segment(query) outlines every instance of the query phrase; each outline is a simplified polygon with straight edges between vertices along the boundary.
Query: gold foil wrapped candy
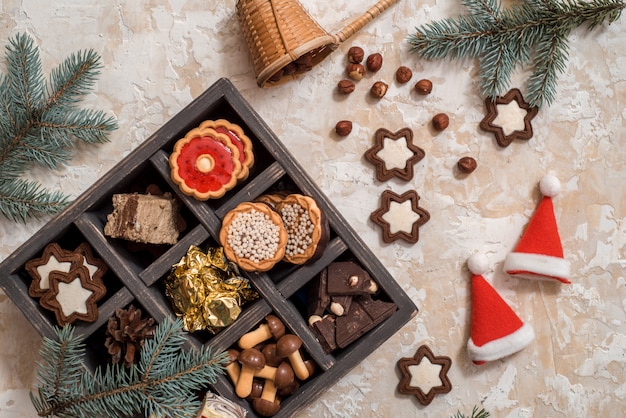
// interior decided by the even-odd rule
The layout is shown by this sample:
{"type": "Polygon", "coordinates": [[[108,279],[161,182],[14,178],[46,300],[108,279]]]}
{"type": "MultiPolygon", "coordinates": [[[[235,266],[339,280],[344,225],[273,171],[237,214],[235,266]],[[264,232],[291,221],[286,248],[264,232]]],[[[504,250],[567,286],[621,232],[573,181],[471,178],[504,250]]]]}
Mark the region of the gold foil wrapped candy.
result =
{"type": "Polygon", "coordinates": [[[180,261],[172,267],[172,271],[165,281],[166,294],[170,299],[176,315],[182,318],[185,331],[191,332],[205,330],[215,333],[234,322],[241,312],[241,307],[244,303],[258,298],[258,294],[252,289],[248,280],[239,276],[237,267],[226,260],[222,247],[213,247],[208,249],[206,253],[196,246],[190,246],[186,254],[180,261]]]}

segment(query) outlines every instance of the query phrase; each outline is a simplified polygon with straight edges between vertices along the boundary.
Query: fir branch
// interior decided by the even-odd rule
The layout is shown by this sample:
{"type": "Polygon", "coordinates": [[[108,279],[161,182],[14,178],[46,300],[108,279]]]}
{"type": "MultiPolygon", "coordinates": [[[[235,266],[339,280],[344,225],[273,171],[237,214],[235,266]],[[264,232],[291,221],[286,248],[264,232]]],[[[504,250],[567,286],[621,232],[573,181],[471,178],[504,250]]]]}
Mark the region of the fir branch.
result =
{"type": "Polygon", "coordinates": [[[64,209],[69,203],[69,198],[59,191],[51,191],[45,190],[39,183],[19,179],[5,180],[0,180],[0,214],[14,222],[20,222],[24,223],[28,218],[39,218],[45,215],[52,215],[57,213],[64,209]]]}
{"type": "Polygon", "coordinates": [[[30,116],[34,115],[42,102],[45,89],[45,81],[39,54],[32,38],[25,34],[19,34],[14,38],[10,39],[9,44],[6,48],[6,55],[9,83],[11,95],[14,104],[21,108],[30,116]]]}
{"type": "Polygon", "coordinates": [[[51,72],[47,103],[43,106],[47,110],[57,107],[67,107],[72,108],[81,97],[89,93],[94,85],[102,67],[100,56],[94,50],[80,51],[71,55],[60,65],[51,72]]]}
{"type": "Polygon", "coordinates": [[[118,128],[115,120],[101,111],[76,109],[79,99],[91,90],[102,67],[99,55],[92,50],[79,52],[71,55],[52,71],[47,85],[42,72],[39,51],[30,37],[25,34],[19,34],[10,40],[6,49],[7,75],[0,75],[0,187],[0,214],[13,221],[25,222],[28,218],[57,213],[65,207],[69,198],[58,192],[51,192],[28,181],[18,181],[34,164],[54,170],[69,162],[73,156],[76,140],[90,145],[108,142],[107,134],[118,128]]]}
{"type": "Polygon", "coordinates": [[[108,116],[102,111],[87,109],[81,109],[61,113],[54,111],[48,111],[42,115],[39,125],[41,127],[44,137],[51,135],[63,138],[58,141],[67,148],[73,147],[73,143],[69,134],[87,144],[93,144],[104,143],[108,141],[107,136],[108,132],[115,126],[115,122],[113,118],[108,116]]]}
{"type": "Polygon", "coordinates": [[[565,34],[552,36],[544,42],[538,45],[536,53],[535,69],[528,80],[528,92],[526,96],[529,103],[536,102],[540,100],[544,100],[549,103],[553,101],[556,95],[556,81],[558,74],[565,72],[565,64],[568,58],[567,41],[565,34]]]}
{"type": "MultiPolygon", "coordinates": [[[[41,355],[46,355],[48,360],[40,364],[39,377],[39,397],[31,393],[31,398],[39,416],[78,417],[82,418],[101,417],[122,417],[140,414],[173,417],[195,417],[201,405],[194,393],[216,380],[217,373],[223,373],[227,358],[226,352],[215,356],[208,347],[196,351],[182,352],[181,347],[185,340],[182,321],[168,319],[156,327],[153,339],[147,341],[142,350],[140,365],[132,365],[129,369],[118,364],[108,365],[104,370],[98,367],[92,375],[86,371],[77,374],[75,370],[64,373],[63,365],[67,363],[66,352],[61,348],[71,344],[75,345],[70,326],[57,331],[59,343],[46,340],[41,355]]],[[[82,364],[81,358],[73,357],[77,364],[82,364]]]]}
{"type": "Polygon", "coordinates": [[[180,347],[184,342],[184,335],[173,328],[163,327],[156,327],[153,338],[144,341],[144,348],[140,354],[140,359],[138,365],[140,371],[146,381],[154,378],[158,379],[168,375],[172,363],[177,357],[180,347]]]}
{"type": "Polygon", "coordinates": [[[482,96],[494,98],[503,94],[508,88],[510,77],[516,67],[526,65],[535,51],[535,70],[529,81],[529,103],[533,106],[549,105],[554,99],[558,74],[565,70],[567,59],[567,37],[573,28],[586,24],[590,30],[604,23],[611,23],[618,19],[626,5],[622,0],[532,0],[503,9],[493,0],[462,0],[470,13],[466,16],[445,19],[424,25],[408,37],[411,50],[426,59],[457,58],[480,59],[480,88],[482,96]]]}
{"type": "Polygon", "coordinates": [[[58,341],[45,338],[40,353],[42,361],[38,363],[38,383],[43,384],[50,381],[52,384],[41,386],[40,394],[47,402],[58,397],[64,397],[68,395],[67,389],[70,384],[80,378],[82,371],[81,365],[84,359],[85,351],[84,347],[80,342],[80,337],[74,335],[74,330],[70,327],[66,327],[62,329],[57,329],[58,341]]]}

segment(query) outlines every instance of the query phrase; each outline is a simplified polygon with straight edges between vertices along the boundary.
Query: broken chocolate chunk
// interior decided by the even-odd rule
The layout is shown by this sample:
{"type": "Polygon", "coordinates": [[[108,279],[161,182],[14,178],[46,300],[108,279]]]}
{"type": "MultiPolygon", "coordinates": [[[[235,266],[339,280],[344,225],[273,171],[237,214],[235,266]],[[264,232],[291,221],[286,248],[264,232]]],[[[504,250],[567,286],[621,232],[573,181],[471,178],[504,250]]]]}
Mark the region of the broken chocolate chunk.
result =
{"type": "Polygon", "coordinates": [[[327,354],[330,353],[337,348],[335,333],[335,319],[331,315],[327,315],[320,320],[314,322],[311,326],[312,329],[316,335],[322,347],[327,354]]]}
{"type": "Polygon", "coordinates": [[[317,315],[322,316],[330,303],[330,297],[327,292],[327,277],[328,279],[327,269],[323,269],[318,276],[312,279],[308,286],[308,316],[317,315]]]}
{"type": "Polygon", "coordinates": [[[347,315],[336,318],[336,342],[338,347],[344,348],[375,327],[389,317],[396,311],[397,307],[394,303],[377,300],[367,296],[353,299],[350,309],[347,315]]]}
{"type": "Polygon", "coordinates": [[[377,291],[377,284],[372,280],[367,271],[354,262],[349,261],[347,262],[333,262],[327,268],[328,279],[327,290],[329,295],[361,295],[372,294],[377,291]]]}
{"type": "Polygon", "coordinates": [[[393,303],[371,298],[370,296],[364,296],[353,300],[360,304],[367,313],[372,319],[373,323],[373,327],[377,325],[382,322],[393,314],[397,310],[397,306],[393,303]]]}

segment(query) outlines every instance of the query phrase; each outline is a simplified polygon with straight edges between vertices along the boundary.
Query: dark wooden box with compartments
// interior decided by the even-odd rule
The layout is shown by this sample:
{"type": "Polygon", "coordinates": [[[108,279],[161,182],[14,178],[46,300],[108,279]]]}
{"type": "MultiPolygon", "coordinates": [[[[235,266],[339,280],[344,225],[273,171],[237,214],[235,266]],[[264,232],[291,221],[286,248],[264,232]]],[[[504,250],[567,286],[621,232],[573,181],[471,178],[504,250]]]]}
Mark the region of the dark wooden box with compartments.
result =
{"type": "MultiPolygon", "coordinates": [[[[316,363],[316,371],[294,394],[285,398],[277,416],[293,416],[306,407],[395,333],[417,313],[417,308],[380,262],[365,245],[273,133],[227,79],[222,78],[167,123],[5,260],[0,265],[0,285],[42,336],[54,338],[55,315],[41,307],[37,299],[29,296],[30,277],[24,267],[28,261],[41,255],[45,246],[53,241],[72,250],[85,241],[109,267],[104,280],[108,291],[98,304],[99,317],[94,324],[78,321],[73,324],[86,343],[90,369],[105,362],[104,333],[108,319],[119,308],[135,305],[159,322],[175,313],[164,291],[163,281],[191,246],[217,246],[222,217],[240,203],[252,200],[279,184],[287,184],[302,194],[313,197],[328,218],[331,233],[329,243],[320,259],[304,265],[281,263],[265,273],[244,273],[261,298],[247,304],[235,322],[215,335],[205,331],[187,334],[187,349],[208,345],[219,351],[235,346],[242,335],[258,327],[269,313],[282,319],[288,331],[300,337],[303,343],[302,350],[316,363]],[[344,348],[327,353],[307,322],[307,313],[300,296],[307,284],[331,263],[342,260],[357,260],[379,286],[379,297],[396,305],[397,309],[392,315],[344,348]],[[255,163],[247,179],[218,199],[199,201],[183,194],[171,180],[168,159],[176,141],[203,121],[225,119],[242,127],[253,143],[255,163]],[[159,255],[133,252],[120,240],[105,236],[103,230],[112,206],[112,195],[143,190],[150,184],[156,184],[160,189],[177,195],[183,203],[181,210],[188,226],[177,242],[159,255]]],[[[210,389],[244,406],[251,416],[257,416],[248,401],[237,398],[232,382],[221,374],[210,389]]]]}

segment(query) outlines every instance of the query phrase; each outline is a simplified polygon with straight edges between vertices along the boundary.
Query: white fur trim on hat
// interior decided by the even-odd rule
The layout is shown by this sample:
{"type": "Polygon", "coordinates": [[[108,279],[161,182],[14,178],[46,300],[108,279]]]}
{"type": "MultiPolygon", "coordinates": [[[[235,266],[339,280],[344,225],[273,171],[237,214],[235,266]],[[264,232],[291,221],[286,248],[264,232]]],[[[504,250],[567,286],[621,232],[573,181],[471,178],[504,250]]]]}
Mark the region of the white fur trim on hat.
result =
{"type": "Polygon", "coordinates": [[[534,330],[530,324],[524,322],[523,326],[512,333],[498,339],[488,342],[481,346],[476,346],[470,336],[467,346],[470,359],[475,362],[486,362],[499,359],[520,351],[531,343],[535,337],[534,330]]]}
{"type": "Polygon", "coordinates": [[[541,179],[539,184],[540,190],[544,196],[550,197],[554,197],[560,193],[561,188],[561,184],[558,178],[553,175],[548,174],[541,179]]]}
{"type": "Polygon", "coordinates": [[[570,262],[564,258],[534,253],[530,253],[512,252],[507,255],[504,265],[504,271],[515,276],[532,279],[555,280],[564,279],[569,283],[570,267],[570,262]]]}

